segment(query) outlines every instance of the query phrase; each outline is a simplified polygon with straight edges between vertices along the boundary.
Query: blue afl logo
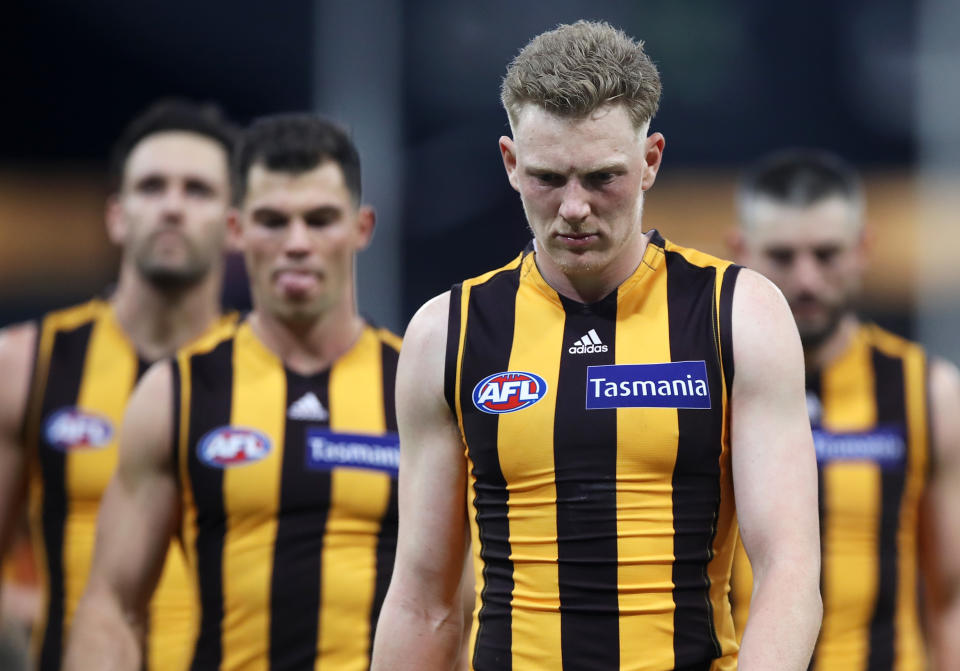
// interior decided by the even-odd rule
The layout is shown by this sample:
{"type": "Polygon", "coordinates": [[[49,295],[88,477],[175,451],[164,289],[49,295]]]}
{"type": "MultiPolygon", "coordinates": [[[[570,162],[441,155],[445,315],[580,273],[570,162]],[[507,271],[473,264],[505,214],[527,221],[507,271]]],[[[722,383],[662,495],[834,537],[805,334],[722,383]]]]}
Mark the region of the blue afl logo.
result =
{"type": "Polygon", "coordinates": [[[519,371],[507,371],[493,374],[480,381],[475,387],[472,394],[474,405],[481,411],[492,414],[499,414],[513,412],[529,407],[543,398],[547,392],[546,382],[539,376],[531,373],[519,371]]]}
{"type": "Polygon", "coordinates": [[[113,438],[114,430],[109,420],[75,407],[66,407],[58,410],[49,416],[45,423],[44,434],[48,444],[58,450],[62,451],[87,450],[101,448],[109,444],[113,438]]]}
{"type": "Polygon", "coordinates": [[[197,452],[199,460],[212,467],[221,468],[243,465],[256,462],[266,457],[271,449],[271,443],[265,435],[257,431],[242,427],[224,426],[213,430],[204,435],[198,443],[197,452]]]}

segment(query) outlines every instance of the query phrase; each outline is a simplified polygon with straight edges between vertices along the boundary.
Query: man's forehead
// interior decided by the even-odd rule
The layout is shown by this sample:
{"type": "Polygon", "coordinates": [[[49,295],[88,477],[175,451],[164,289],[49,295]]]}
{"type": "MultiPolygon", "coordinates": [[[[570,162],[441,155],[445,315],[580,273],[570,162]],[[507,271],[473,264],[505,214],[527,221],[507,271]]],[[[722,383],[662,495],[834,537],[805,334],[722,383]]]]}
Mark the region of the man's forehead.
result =
{"type": "Polygon", "coordinates": [[[308,171],[296,172],[270,169],[261,162],[254,163],[249,170],[247,193],[245,201],[247,207],[269,206],[282,207],[318,207],[331,205],[344,206],[351,204],[351,195],[346,185],[342,170],[335,161],[325,161],[308,171]]]}
{"type": "Polygon", "coordinates": [[[155,133],[144,137],[134,147],[127,158],[124,168],[124,175],[128,178],[146,172],[160,171],[204,173],[215,179],[225,179],[227,175],[227,156],[225,148],[218,142],[209,137],[192,132],[179,130],[155,133]]]}
{"type": "Polygon", "coordinates": [[[800,243],[818,240],[849,241],[854,240],[860,233],[862,226],[858,210],[850,200],[839,196],[830,196],[807,206],[798,206],[763,197],[753,199],[749,206],[749,233],[754,239],[768,241],[775,240],[800,243]]]}

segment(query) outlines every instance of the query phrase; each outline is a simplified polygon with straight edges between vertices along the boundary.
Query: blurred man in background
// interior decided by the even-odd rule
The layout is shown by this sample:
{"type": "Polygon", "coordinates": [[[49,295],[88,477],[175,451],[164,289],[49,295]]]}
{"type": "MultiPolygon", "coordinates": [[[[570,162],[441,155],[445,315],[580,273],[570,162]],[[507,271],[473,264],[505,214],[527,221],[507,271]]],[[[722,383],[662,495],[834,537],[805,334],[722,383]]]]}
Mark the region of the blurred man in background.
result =
{"type": "MultiPolygon", "coordinates": [[[[159,102],[130,123],[116,145],[111,166],[113,186],[106,212],[109,238],[123,249],[116,288],[108,297],[50,313],[33,322],[8,328],[0,336],[0,369],[5,377],[0,388],[0,556],[8,547],[27,499],[42,591],[42,608],[34,634],[34,660],[41,671],[58,671],[68,632],[88,575],[94,544],[95,522],[101,497],[117,463],[117,440],[123,409],[136,382],[150,364],[222,322],[219,300],[230,192],[229,168],[236,132],[216,107],[180,101],[159,102]]],[[[167,559],[161,584],[144,629],[148,669],[182,669],[195,628],[195,597],[179,547],[164,545],[159,554],[167,559]]]]}
{"type": "MultiPolygon", "coordinates": [[[[740,226],[733,243],[738,261],[772,279],[786,296],[798,326],[806,359],[807,408],[816,444],[819,479],[824,619],[812,666],[819,671],[881,671],[927,669],[918,578],[921,571],[929,578],[926,596],[932,607],[928,625],[938,670],[960,670],[960,378],[954,365],[928,356],[920,346],[860,320],[853,307],[866,262],[868,244],[861,183],[852,168],[837,157],[821,151],[797,150],[769,156],[751,169],[741,183],[739,196],[740,226]]],[[[751,594],[761,587],[751,577],[749,564],[742,554],[736,560],[733,597],[738,624],[744,622],[751,594]]]]}
{"type": "Polygon", "coordinates": [[[125,419],[118,470],[103,502],[95,562],[70,643],[65,669],[140,669],[136,634],[170,535],[179,527],[201,600],[201,625],[190,668],[226,671],[254,668],[290,671],[315,668],[362,671],[369,668],[373,631],[391,574],[396,541],[398,445],[393,397],[399,338],[364,321],[357,312],[354,276],[357,255],[373,236],[374,211],[361,203],[360,163],[356,148],[341,128],[311,115],[281,115],[258,120],[243,136],[234,175],[240,211],[231,218],[231,235],[245,256],[255,308],[246,320],[179,352],[175,361],[155,365],[134,393],[125,419]]]}
{"type": "Polygon", "coordinates": [[[727,591],[739,512],[749,552],[766,576],[739,655],[742,669],[806,670],[820,620],[815,460],[804,408],[802,353],[795,325],[779,292],[759,274],[665,240],[656,230],[642,232],[643,193],[654,185],[666,141],[649,127],[660,98],[660,78],[642,44],[607,24],[581,21],[536,36],[509,66],[501,93],[513,136],[499,139],[508,181],[519,193],[535,241],[508,265],[464,282],[420,308],[408,330],[398,371],[397,398],[402,441],[401,522],[396,570],[380,624],[373,668],[377,671],[450,669],[460,643],[458,587],[464,554],[472,539],[477,581],[476,615],[470,643],[473,670],[735,669],[739,663],[727,591]]]}

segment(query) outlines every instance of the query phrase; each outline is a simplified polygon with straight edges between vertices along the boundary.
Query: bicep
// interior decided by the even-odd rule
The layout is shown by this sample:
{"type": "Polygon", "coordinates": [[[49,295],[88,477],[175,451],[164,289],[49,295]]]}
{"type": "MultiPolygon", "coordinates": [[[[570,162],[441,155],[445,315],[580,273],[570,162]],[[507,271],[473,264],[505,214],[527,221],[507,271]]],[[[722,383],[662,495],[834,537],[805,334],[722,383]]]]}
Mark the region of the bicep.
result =
{"type": "Polygon", "coordinates": [[[179,518],[179,493],[173,470],[171,439],[172,413],[169,363],[162,363],[150,370],[135,391],[129,403],[121,429],[118,467],[101,501],[97,525],[97,535],[91,584],[111,590],[127,610],[140,611],[144,610],[161,571],[168,547],[179,518]]]}
{"type": "Polygon", "coordinates": [[[458,426],[443,396],[443,353],[445,349],[445,328],[437,328],[439,322],[446,323],[445,303],[434,302],[423,309],[413,320],[404,341],[397,373],[397,406],[401,445],[399,493],[399,537],[396,572],[419,589],[430,590],[429,597],[446,601],[455,598],[460,578],[466,542],[465,525],[465,459],[458,426]]]}
{"type": "Polygon", "coordinates": [[[956,587],[960,582],[960,375],[954,366],[944,361],[935,361],[931,366],[930,378],[931,416],[931,427],[934,468],[927,510],[932,517],[930,521],[937,545],[936,556],[940,558],[942,576],[956,587]]]}
{"type": "Polygon", "coordinates": [[[746,270],[739,277],[733,303],[734,352],[736,367],[731,403],[731,434],[734,484],[738,515],[745,549],[755,570],[760,570],[771,556],[795,553],[813,554],[819,550],[816,462],[805,403],[803,357],[794,321],[785,300],[765,278],[746,270]]]}

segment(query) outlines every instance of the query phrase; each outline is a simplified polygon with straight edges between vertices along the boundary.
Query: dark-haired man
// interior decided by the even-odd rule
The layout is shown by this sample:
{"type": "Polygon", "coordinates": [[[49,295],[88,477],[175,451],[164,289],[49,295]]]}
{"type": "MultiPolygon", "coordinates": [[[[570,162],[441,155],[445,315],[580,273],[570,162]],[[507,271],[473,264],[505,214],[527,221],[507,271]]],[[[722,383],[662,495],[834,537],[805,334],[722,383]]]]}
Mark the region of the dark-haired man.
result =
{"type": "Polygon", "coordinates": [[[178,526],[200,594],[201,622],[190,669],[227,671],[257,668],[288,671],[316,668],[363,671],[369,667],[374,625],[390,578],[396,539],[396,477],[399,455],[393,398],[399,339],[368,324],[357,314],[354,279],[355,257],[373,235],[374,212],[360,202],[360,164],[356,149],[342,130],[319,117],[284,114],[257,121],[243,136],[234,172],[239,211],[230,220],[231,235],[245,255],[254,308],[245,322],[181,350],[174,361],[155,365],[135,391],[126,414],[117,475],[104,497],[95,563],[65,664],[72,671],[96,668],[138,669],[139,657],[135,637],[166,543],[178,526]]]}
{"type": "MultiPolygon", "coordinates": [[[[748,170],[739,188],[740,226],[733,243],[738,260],[770,277],[787,297],[799,330],[806,358],[807,407],[815,438],[819,475],[824,619],[813,661],[816,671],[885,671],[927,668],[925,637],[934,644],[936,669],[960,669],[960,459],[960,378],[954,365],[927,355],[922,347],[859,319],[853,306],[866,264],[867,250],[863,191],[854,169],[838,157],[820,150],[789,150],[767,157],[748,170]],[[929,577],[926,600],[932,607],[923,636],[920,593],[920,575],[929,577]]],[[[737,556],[733,594],[737,625],[746,619],[753,580],[746,557],[737,556]]]]}
{"type": "MultiPolygon", "coordinates": [[[[221,321],[219,298],[230,192],[229,167],[236,132],[216,107],[181,101],[167,101],[155,104],[131,122],[118,141],[110,164],[113,193],[106,208],[109,239],[123,249],[116,290],[108,297],[50,313],[35,322],[11,327],[0,334],[0,369],[5,377],[0,389],[0,553],[6,550],[22,507],[27,498],[43,591],[41,621],[35,632],[34,660],[42,671],[59,670],[66,637],[87,578],[94,544],[95,522],[100,500],[117,462],[117,437],[123,410],[135,383],[151,362],[168,355],[221,321]]],[[[195,626],[195,597],[178,547],[168,553],[166,544],[159,552],[169,560],[148,620],[147,659],[149,668],[181,667],[195,626]]]]}
{"type": "Polygon", "coordinates": [[[520,195],[535,242],[508,265],[456,286],[424,306],[409,325],[398,370],[397,397],[402,449],[399,543],[395,573],[381,619],[374,660],[375,671],[450,669],[461,638],[456,588],[468,537],[474,549],[478,590],[470,657],[475,671],[522,669],[610,671],[737,668],[738,656],[727,592],[738,516],[746,546],[762,576],[739,658],[741,670],[805,670],[819,623],[816,473],[811,434],[805,418],[800,343],[786,304],[773,286],[758,274],[672,243],[641,227],[643,195],[654,183],[665,143],[661,133],[647,133],[660,97],[659,75],[640,44],[607,24],[579,22],[537,36],[509,66],[501,94],[514,136],[499,139],[508,180],[520,195]]]}

